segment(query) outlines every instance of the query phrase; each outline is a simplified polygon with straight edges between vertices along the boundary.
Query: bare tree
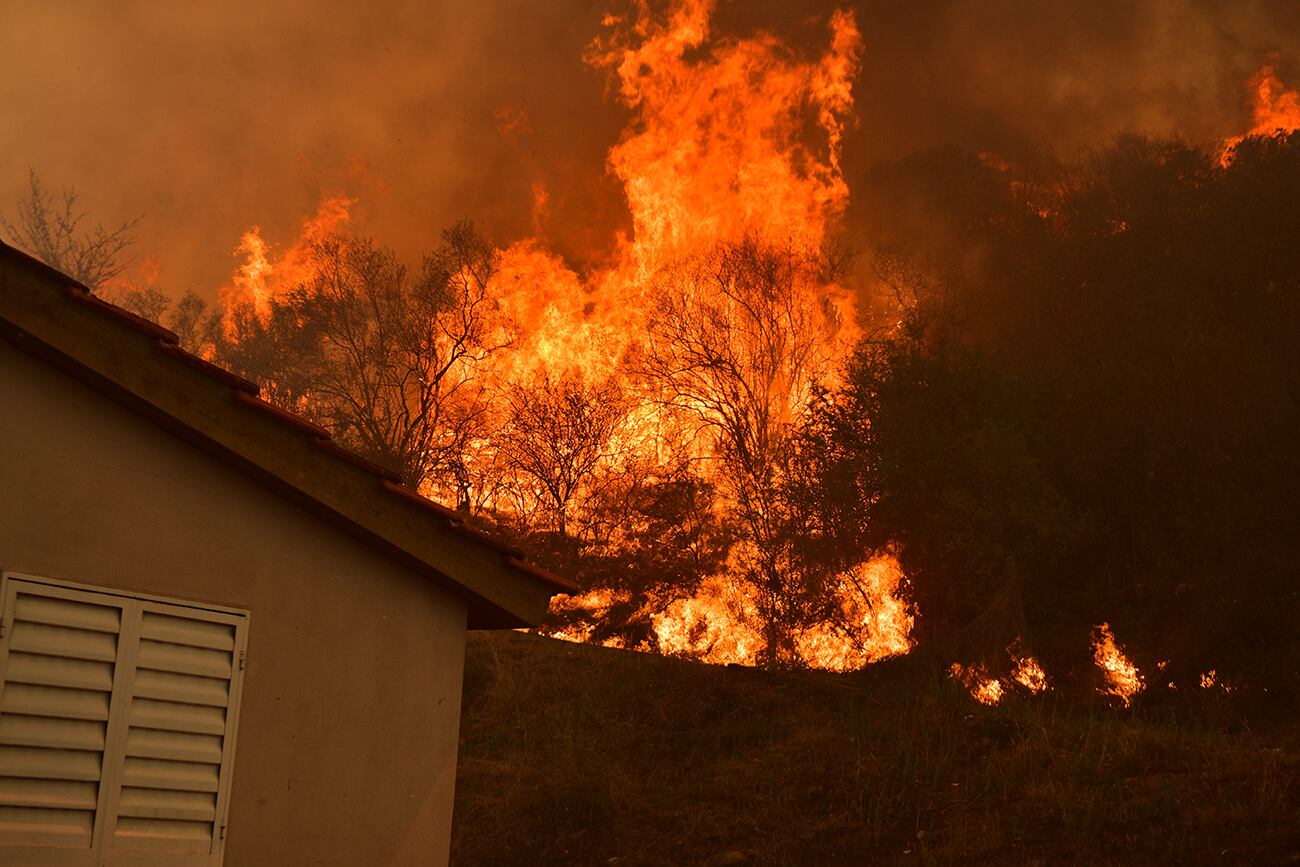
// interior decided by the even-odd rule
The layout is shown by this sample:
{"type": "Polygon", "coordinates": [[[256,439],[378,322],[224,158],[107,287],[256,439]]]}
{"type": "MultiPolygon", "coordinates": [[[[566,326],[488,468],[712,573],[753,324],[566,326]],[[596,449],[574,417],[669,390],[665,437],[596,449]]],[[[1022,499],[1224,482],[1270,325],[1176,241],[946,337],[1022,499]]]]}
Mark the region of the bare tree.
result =
{"type": "Polygon", "coordinates": [[[792,654],[790,630],[798,622],[801,588],[784,552],[781,536],[784,522],[778,492],[781,456],[793,426],[826,359],[824,351],[837,325],[821,294],[824,265],[814,254],[751,240],[720,246],[708,255],[683,263],[660,274],[654,288],[658,299],[643,355],[633,363],[653,400],[695,419],[700,432],[708,439],[747,543],[741,549],[745,576],[755,587],[766,636],[768,664],[779,664],[792,654]]]}
{"type": "Polygon", "coordinates": [[[166,313],[171,306],[171,299],[164,293],[153,287],[139,287],[123,288],[113,287],[98,293],[106,300],[133,313],[157,323],[162,324],[166,313]]]}
{"type": "Polygon", "coordinates": [[[181,346],[190,352],[205,358],[213,358],[222,339],[220,310],[211,309],[206,301],[190,290],[170,308],[163,321],[165,325],[178,335],[181,346]]]}
{"type": "Polygon", "coordinates": [[[267,317],[236,309],[226,322],[230,335],[225,361],[265,385],[269,398],[314,417],[345,443],[376,462],[396,470],[410,485],[431,485],[443,493],[456,491],[459,469],[470,440],[480,433],[477,421],[486,408],[478,365],[510,341],[510,333],[494,325],[488,285],[496,267],[497,253],[467,222],[444,231],[442,243],[413,273],[392,252],[369,241],[332,237],[317,243],[312,253],[313,278],[272,303],[267,317]]]}
{"type": "Polygon", "coordinates": [[[569,535],[574,501],[594,492],[602,465],[614,458],[618,449],[614,440],[626,413],[626,406],[621,392],[612,382],[591,387],[570,377],[556,382],[546,377],[529,386],[515,384],[507,387],[505,397],[509,410],[509,423],[496,439],[509,467],[519,474],[532,491],[531,497],[551,519],[553,530],[562,536],[569,535]]]}
{"type": "Polygon", "coordinates": [[[61,202],[54,199],[44,187],[34,169],[29,169],[29,192],[27,198],[16,202],[16,221],[0,215],[0,226],[12,241],[53,267],[92,289],[96,289],[122,273],[127,264],[122,255],[134,241],[132,233],[139,221],[139,217],[124,222],[112,231],[99,224],[91,232],[80,229],[87,214],[77,208],[78,196],[73,188],[64,188],[61,202]]]}

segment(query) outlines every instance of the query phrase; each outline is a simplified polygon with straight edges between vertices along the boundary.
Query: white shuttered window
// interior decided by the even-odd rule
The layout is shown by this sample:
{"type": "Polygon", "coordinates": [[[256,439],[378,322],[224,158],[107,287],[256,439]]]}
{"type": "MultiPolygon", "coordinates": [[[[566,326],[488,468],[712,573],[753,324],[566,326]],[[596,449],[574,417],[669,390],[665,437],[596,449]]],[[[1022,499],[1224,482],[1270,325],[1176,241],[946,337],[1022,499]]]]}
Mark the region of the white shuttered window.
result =
{"type": "Polygon", "coordinates": [[[248,626],[248,612],[124,594],[6,573],[0,581],[0,865],[91,865],[95,867],[221,865],[248,626]]]}

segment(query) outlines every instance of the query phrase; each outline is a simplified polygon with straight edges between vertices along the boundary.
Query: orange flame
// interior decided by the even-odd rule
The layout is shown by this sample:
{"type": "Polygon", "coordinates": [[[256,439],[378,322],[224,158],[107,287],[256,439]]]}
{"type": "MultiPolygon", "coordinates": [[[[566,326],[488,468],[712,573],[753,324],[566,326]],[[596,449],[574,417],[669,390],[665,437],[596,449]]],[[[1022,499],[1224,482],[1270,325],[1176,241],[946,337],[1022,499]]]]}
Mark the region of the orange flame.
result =
{"type": "Polygon", "coordinates": [[[999,703],[1012,683],[1018,684],[1032,694],[1040,694],[1049,688],[1048,680],[1045,672],[1036,658],[1023,653],[1021,638],[1017,638],[1006,650],[1012,661],[1012,668],[1008,678],[1001,679],[989,677],[983,663],[967,666],[954,662],[949,669],[950,677],[964,685],[975,700],[990,706],[999,703]]]}
{"type": "Polygon", "coordinates": [[[1012,672],[1012,678],[1031,693],[1036,694],[1043,692],[1048,688],[1048,684],[1046,674],[1037,660],[1032,656],[1017,660],[1012,672]]]}
{"type": "Polygon", "coordinates": [[[1107,622],[1095,627],[1093,638],[1093,655],[1095,664],[1102,672],[1106,685],[1102,692],[1118,698],[1126,708],[1131,705],[1133,698],[1144,689],[1145,683],[1138,669],[1123,653],[1115,641],[1107,622]]]}
{"type": "Polygon", "coordinates": [[[717,576],[705,579],[695,597],[673,601],[663,612],[651,616],[660,651],[668,655],[684,656],[708,663],[754,665],[763,646],[761,634],[753,625],[757,620],[757,608],[733,581],[717,576]]]}
{"type": "Polygon", "coordinates": [[[233,275],[231,284],[220,291],[220,300],[228,311],[242,305],[252,305],[258,316],[264,318],[268,315],[271,299],[313,278],[316,272],[311,260],[311,251],[314,245],[345,229],[351,223],[350,210],[355,201],[343,196],[326,197],[320,204],[315,215],[305,220],[296,242],[279,256],[273,256],[269,246],[262,236],[260,226],[254,225],[244,233],[235,251],[235,256],[242,256],[244,260],[233,275]]]}
{"type": "MultiPolygon", "coordinates": [[[[589,621],[603,617],[612,606],[627,601],[630,597],[627,593],[605,588],[597,588],[581,594],[561,594],[552,598],[550,606],[552,612],[580,612],[588,618],[589,622],[585,625],[578,624],[548,633],[549,637],[573,643],[587,643],[593,641],[594,625],[589,621]]],[[[608,647],[625,648],[624,642],[615,636],[596,642],[608,647]]]]}
{"type": "MultiPolygon", "coordinates": [[[[834,625],[824,624],[807,630],[795,637],[795,649],[803,663],[813,668],[837,671],[855,670],[882,659],[907,653],[914,643],[910,635],[914,617],[910,606],[902,595],[906,582],[898,562],[891,555],[873,559],[840,577],[839,597],[841,612],[834,625]]],[[[659,653],[715,664],[757,665],[764,646],[757,606],[744,586],[723,576],[712,576],[703,580],[695,594],[660,605],[649,603],[649,617],[659,653]]],[[[581,612],[588,621],[599,620],[613,605],[629,601],[627,592],[597,589],[579,595],[554,597],[551,607],[554,613],[581,612]]],[[[590,641],[595,630],[589,626],[572,626],[549,633],[551,637],[578,642],[590,641]]]]}
{"type": "Polygon", "coordinates": [[[988,677],[983,665],[964,666],[959,663],[953,663],[949,670],[950,677],[964,685],[969,691],[972,698],[981,703],[990,706],[998,704],[1006,693],[1000,680],[988,677]]]}
{"type": "Polygon", "coordinates": [[[1265,65],[1259,69],[1249,81],[1248,86],[1252,95],[1252,126],[1247,133],[1227,139],[1220,153],[1220,164],[1226,167],[1233,159],[1235,148],[1246,138],[1252,136],[1271,136],[1281,133],[1291,133],[1300,128],[1300,90],[1286,88],[1272,65],[1265,65]]]}
{"type": "Polygon", "coordinates": [[[633,130],[609,152],[609,167],[624,183],[633,218],[636,262],[642,275],[724,239],[736,239],[748,233],[815,246],[821,242],[828,220],[842,212],[849,196],[839,163],[843,132],[852,110],[852,80],[857,71],[861,40],[852,15],[839,11],[831,18],[831,46],[817,61],[797,62],[774,36],[763,34],[750,39],[719,42],[703,59],[687,59],[708,41],[713,0],[683,0],[675,3],[665,23],[658,23],[645,11],[633,29],[639,44],[622,44],[619,34],[594,46],[588,61],[616,71],[621,99],[639,112],[633,130]],[[825,145],[819,152],[807,145],[800,113],[811,105],[825,145]]]}
{"type": "MultiPolygon", "coordinates": [[[[611,73],[619,100],[634,113],[628,130],[608,154],[608,168],[623,183],[632,224],[632,236],[621,238],[613,266],[581,278],[539,238],[522,240],[502,252],[490,289],[512,343],[490,361],[493,375],[506,384],[572,377],[594,384],[621,377],[623,360],[642,338],[653,306],[652,279],[665,266],[750,237],[816,252],[848,204],[849,189],[840,167],[844,133],[854,121],[852,84],[859,68],[862,41],[852,14],[838,11],[828,20],[829,44],[818,56],[802,57],[768,33],[737,40],[710,37],[714,0],[673,0],[665,16],[654,15],[646,2],[633,23],[607,15],[607,34],[591,46],[586,61],[611,73]]],[[[810,665],[845,670],[911,649],[912,614],[901,596],[902,574],[893,558],[882,558],[842,577],[838,624],[808,630],[797,638],[797,651],[810,665]]],[[[724,575],[706,578],[695,597],[664,602],[647,613],[661,651],[718,662],[755,663],[763,645],[745,585],[724,575]]],[[[273,256],[256,225],[245,234],[237,251],[244,259],[222,299],[251,305],[264,316],[271,299],[311,277],[311,243],[348,224],[351,199],[327,199],[290,250],[273,256]]],[[[829,361],[841,357],[857,327],[852,299],[836,286],[818,286],[802,306],[822,313],[829,324],[820,355],[829,361]]],[[[529,121],[521,108],[507,105],[496,112],[499,131],[510,137],[527,134],[529,121]]],[[[533,225],[539,233],[548,219],[548,194],[539,184],[533,188],[533,225]]],[[[558,602],[598,613],[613,604],[603,597],[586,595],[558,602]]],[[[649,430],[660,422],[645,407],[632,410],[634,420],[649,430]]],[[[592,633],[575,627],[556,637],[587,641],[592,633]]],[[[793,417],[798,406],[775,407],[782,417],[793,417]]],[[[805,383],[788,388],[793,403],[805,383]]]]}
{"type": "Polygon", "coordinates": [[[907,653],[915,645],[910,633],[914,623],[913,611],[903,594],[906,582],[900,564],[892,555],[873,559],[840,577],[836,591],[839,608],[838,616],[833,623],[817,625],[797,637],[795,647],[801,658],[811,667],[837,671],[855,670],[882,659],[907,653]]]}
{"type": "MultiPolygon", "coordinates": [[[[914,619],[910,606],[901,595],[905,582],[901,568],[893,557],[882,555],[839,577],[837,592],[840,610],[836,620],[809,628],[795,637],[794,646],[800,660],[809,667],[837,671],[855,670],[885,658],[907,653],[914,644],[910,634],[914,619]]],[[[758,624],[757,606],[743,586],[719,576],[704,581],[695,596],[675,601],[651,619],[662,652],[710,662],[755,665],[765,644],[758,624]]]]}
{"type": "MultiPolygon", "coordinates": [[[[612,32],[592,46],[587,62],[614,71],[621,100],[635,112],[629,131],[608,155],[609,168],[623,183],[634,231],[613,267],[583,280],[537,239],[524,240],[504,251],[496,294],[532,336],[517,345],[506,374],[578,372],[601,382],[644,330],[652,299],[647,297],[654,273],[671,263],[705,252],[719,243],[754,236],[816,250],[849,200],[840,165],[843,132],[852,119],[852,80],[858,68],[861,39],[851,14],[840,12],[830,18],[831,45],[821,58],[800,62],[773,36],[721,41],[699,56],[708,41],[713,0],[678,0],[662,23],[644,7],[639,20],[624,33],[621,19],[606,17],[612,32]],[[811,109],[816,115],[811,123],[803,116],[811,109]]],[[[855,323],[851,301],[832,290],[826,303],[834,307],[843,340],[855,323]]],[[[546,208],[545,189],[534,188],[534,224],[543,225],[546,208]]]]}

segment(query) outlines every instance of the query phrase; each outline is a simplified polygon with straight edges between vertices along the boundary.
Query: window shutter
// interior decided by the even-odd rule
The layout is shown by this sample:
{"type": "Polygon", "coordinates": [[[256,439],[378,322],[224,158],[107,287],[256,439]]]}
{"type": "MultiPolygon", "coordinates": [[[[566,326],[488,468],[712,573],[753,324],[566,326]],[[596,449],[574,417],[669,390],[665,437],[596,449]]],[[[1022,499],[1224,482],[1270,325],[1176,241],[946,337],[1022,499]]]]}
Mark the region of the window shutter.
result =
{"type": "Polygon", "coordinates": [[[231,699],[238,691],[239,667],[243,644],[242,617],[145,601],[140,612],[139,637],[129,692],[132,700],[122,753],[118,795],[113,800],[115,819],[111,849],[123,851],[151,851],[198,855],[219,853],[237,709],[231,699]]]}
{"type": "Polygon", "coordinates": [[[6,852],[22,852],[23,863],[119,865],[219,865],[222,859],[248,615],[84,590],[5,575],[0,642],[0,862],[8,863],[6,852]]]}

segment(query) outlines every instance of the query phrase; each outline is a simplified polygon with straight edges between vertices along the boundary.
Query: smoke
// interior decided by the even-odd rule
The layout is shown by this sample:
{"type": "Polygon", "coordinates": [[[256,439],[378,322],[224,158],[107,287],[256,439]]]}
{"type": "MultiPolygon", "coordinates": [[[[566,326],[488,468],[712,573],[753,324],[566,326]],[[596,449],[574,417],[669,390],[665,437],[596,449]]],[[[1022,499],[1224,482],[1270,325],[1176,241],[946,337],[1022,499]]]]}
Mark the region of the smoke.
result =
{"type": "MultiPolygon", "coordinates": [[[[240,234],[255,222],[272,243],[287,243],[324,193],[355,195],[364,228],[411,255],[432,244],[441,226],[468,214],[504,243],[539,230],[579,270],[608,254],[628,219],[617,182],[605,169],[605,156],[630,115],[608,95],[604,75],[581,60],[610,5],[602,0],[502,0],[437,4],[396,0],[328,5],[310,0],[230,0],[165,5],[141,0],[66,2],[8,0],[0,9],[0,203],[7,212],[24,191],[28,163],[51,185],[74,184],[95,216],[110,224],[143,212],[137,251],[157,258],[161,288],[211,293],[229,277],[240,234]]],[[[1274,62],[1285,81],[1299,80],[1300,22],[1292,0],[1080,0],[1053,4],[1023,0],[857,0],[852,6],[867,44],[856,96],[860,122],[845,144],[850,182],[876,162],[950,142],[1016,159],[1075,154],[1131,129],[1210,142],[1242,130],[1250,118],[1243,83],[1264,61],[1274,62]]],[[[714,28],[720,36],[770,30],[799,50],[819,50],[833,3],[722,0],[714,28]]]]}

